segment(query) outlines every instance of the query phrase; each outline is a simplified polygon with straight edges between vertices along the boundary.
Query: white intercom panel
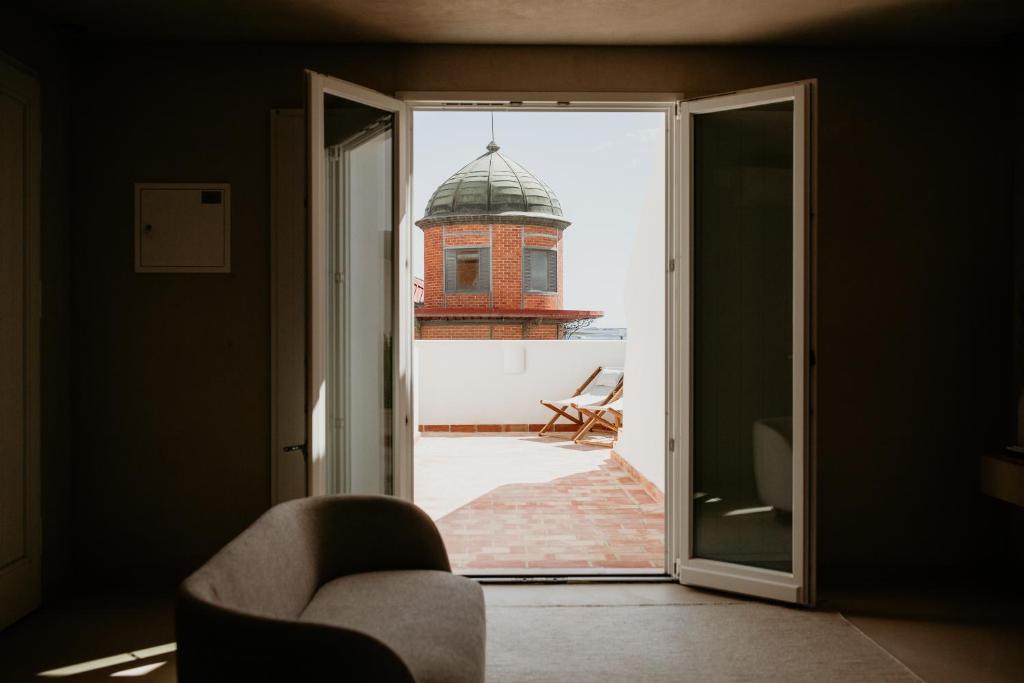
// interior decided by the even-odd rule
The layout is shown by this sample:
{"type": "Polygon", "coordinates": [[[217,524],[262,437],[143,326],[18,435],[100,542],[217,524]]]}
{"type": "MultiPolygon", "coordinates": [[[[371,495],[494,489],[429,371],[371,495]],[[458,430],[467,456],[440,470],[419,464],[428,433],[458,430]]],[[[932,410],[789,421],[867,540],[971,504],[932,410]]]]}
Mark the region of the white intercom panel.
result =
{"type": "Polygon", "coordinates": [[[230,272],[230,185],[225,183],[136,183],[135,188],[135,272],[156,272],[223,273],[230,272]]]}

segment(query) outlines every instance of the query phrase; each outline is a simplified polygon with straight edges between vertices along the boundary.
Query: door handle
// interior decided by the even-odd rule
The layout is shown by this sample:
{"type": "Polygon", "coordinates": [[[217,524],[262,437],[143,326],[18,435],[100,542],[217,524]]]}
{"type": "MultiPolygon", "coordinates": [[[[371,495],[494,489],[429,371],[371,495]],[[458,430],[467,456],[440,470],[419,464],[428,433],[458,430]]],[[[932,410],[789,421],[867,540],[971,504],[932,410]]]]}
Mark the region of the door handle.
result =
{"type": "Polygon", "coordinates": [[[284,446],[283,451],[287,453],[296,452],[301,452],[304,459],[307,457],[306,443],[298,444],[284,446]]]}

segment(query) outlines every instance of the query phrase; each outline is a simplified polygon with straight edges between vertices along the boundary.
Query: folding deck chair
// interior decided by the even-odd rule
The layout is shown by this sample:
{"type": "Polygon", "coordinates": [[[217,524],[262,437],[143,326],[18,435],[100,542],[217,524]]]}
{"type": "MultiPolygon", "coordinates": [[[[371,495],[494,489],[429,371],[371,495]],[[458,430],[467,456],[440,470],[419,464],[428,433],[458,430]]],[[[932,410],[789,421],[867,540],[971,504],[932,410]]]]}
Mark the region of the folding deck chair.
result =
{"type": "Polygon", "coordinates": [[[592,445],[610,448],[614,445],[623,422],[624,405],[623,388],[620,386],[608,403],[602,406],[573,406],[585,417],[586,422],[577,432],[573,439],[574,443],[592,445]],[[593,428],[601,428],[610,432],[610,439],[594,439],[593,428]]]}
{"type": "Polygon", "coordinates": [[[580,407],[599,407],[611,402],[613,396],[623,385],[623,370],[619,368],[610,368],[598,367],[576,391],[571,397],[557,400],[541,400],[540,404],[556,413],[538,433],[541,437],[553,428],[559,417],[563,417],[578,428],[573,436],[574,440],[588,420],[581,411],[580,407]]]}

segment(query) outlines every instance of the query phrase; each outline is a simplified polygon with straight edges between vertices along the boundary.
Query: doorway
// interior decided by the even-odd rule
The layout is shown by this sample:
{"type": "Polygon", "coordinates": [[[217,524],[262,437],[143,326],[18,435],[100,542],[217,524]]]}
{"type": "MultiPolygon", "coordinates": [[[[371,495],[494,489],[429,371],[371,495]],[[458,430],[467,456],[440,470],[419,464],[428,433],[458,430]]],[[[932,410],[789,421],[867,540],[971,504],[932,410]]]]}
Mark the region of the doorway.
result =
{"type": "MultiPolygon", "coordinates": [[[[326,191],[325,94],[346,98],[392,114],[391,183],[379,182],[374,189],[392,208],[392,240],[385,249],[392,260],[392,339],[380,338],[391,368],[377,375],[391,402],[376,407],[383,413],[390,404],[390,441],[383,435],[378,492],[413,498],[413,443],[418,426],[413,357],[414,295],[411,254],[414,212],[410,205],[412,111],[475,108],[564,111],[651,110],[666,114],[664,261],[651,269],[664,281],[664,395],[665,572],[683,583],[806,604],[814,601],[813,484],[813,298],[813,83],[800,83],[690,101],[661,96],[620,98],[549,95],[518,98],[411,94],[396,99],[325,76],[310,73],[309,128],[309,357],[307,451],[308,493],[328,493],[328,468],[351,464],[327,465],[330,432],[341,424],[326,409],[335,384],[354,381],[352,373],[330,376],[328,362],[329,283],[340,275],[327,270],[328,212],[333,210],[326,191]],[[715,141],[719,122],[749,128],[738,151],[715,141]],[[740,390],[727,391],[731,368],[756,367],[761,370],[741,373],[740,390]],[[732,356],[724,343],[747,338],[757,347],[732,356]],[[737,281],[763,288],[756,296],[733,296],[737,281]],[[715,279],[720,273],[737,269],[762,275],[715,279]],[[759,392],[766,397],[754,403],[750,396],[759,392]],[[719,231],[714,220],[731,222],[719,231]]],[[[455,293],[480,296],[479,284],[494,274],[482,266],[488,245],[475,240],[482,235],[466,235],[473,244],[442,243],[465,253],[443,254],[441,263],[452,263],[455,293]]],[[[549,252],[530,261],[531,282],[557,281],[557,250],[550,243],[523,245],[549,252]]],[[[500,367],[514,369],[522,363],[522,353],[501,351],[500,367]]],[[[350,459],[365,456],[342,448],[338,457],[350,459]]]]}
{"type": "Polygon", "coordinates": [[[665,575],[665,346],[666,136],[669,118],[665,107],[546,107],[448,103],[442,107],[413,104],[413,277],[419,286],[415,304],[414,380],[417,421],[414,450],[414,499],[438,524],[455,571],[472,575],[665,575]]]}

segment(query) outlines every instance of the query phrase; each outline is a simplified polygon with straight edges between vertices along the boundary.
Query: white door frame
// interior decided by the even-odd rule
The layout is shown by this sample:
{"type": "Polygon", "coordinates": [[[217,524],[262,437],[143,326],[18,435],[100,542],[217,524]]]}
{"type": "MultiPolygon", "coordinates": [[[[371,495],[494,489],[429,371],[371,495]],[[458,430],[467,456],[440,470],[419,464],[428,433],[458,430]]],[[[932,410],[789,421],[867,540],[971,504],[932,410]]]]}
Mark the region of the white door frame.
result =
{"type": "MultiPolygon", "coordinates": [[[[23,368],[20,390],[22,442],[19,449],[13,448],[0,456],[22,459],[21,486],[23,493],[19,519],[12,520],[21,526],[22,547],[20,555],[0,567],[0,630],[35,608],[40,604],[42,579],[41,562],[42,554],[40,456],[40,321],[41,314],[40,225],[41,160],[40,86],[34,74],[0,58],[0,92],[21,107],[22,129],[22,217],[21,254],[11,254],[21,267],[22,295],[21,333],[23,368]]],[[[0,528],[0,543],[7,543],[6,528],[0,528]]],[[[0,523],[6,525],[11,519],[3,519],[0,523]]]]}
{"type": "Polygon", "coordinates": [[[393,495],[412,500],[412,436],[411,335],[399,334],[403,330],[411,330],[413,310],[410,248],[411,222],[409,211],[410,125],[407,106],[403,102],[368,88],[307,70],[308,99],[307,104],[308,173],[309,275],[307,306],[309,311],[307,346],[308,369],[307,402],[307,462],[308,490],[310,495],[321,495],[327,492],[326,462],[326,395],[328,338],[327,293],[327,234],[323,203],[323,109],[325,93],[393,113],[395,117],[394,205],[393,210],[394,225],[395,305],[393,356],[393,495]]]}
{"type": "MultiPolygon", "coordinates": [[[[802,422],[810,407],[814,377],[805,370],[814,328],[810,319],[813,269],[811,236],[814,228],[811,208],[797,219],[803,226],[793,245],[802,267],[804,276],[794,280],[794,293],[800,292],[799,305],[794,307],[794,332],[800,324],[794,349],[794,381],[802,388],[801,410],[794,412],[794,432],[804,435],[802,452],[794,461],[794,491],[799,491],[800,519],[794,513],[794,571],[791,575],[691,557],[690,519],[692,444],[690,436],[692,387],[691,330],[692,227],[689,200],[689,139],[692,114],[766,103],[773,97],[795,100],[795,114],[807,135],[793,138],[799,148],[794,176],[794,193],[799,186],[807,199],[793,206],[814,206],[814,119],[811,81],[692,101],[681,101],[679,94],[651,93],[619,93],[398,92],[401,102],[362,87],[310,72],[310,94],[307,129],[312,151],[322,147],[322,111],[324,91],[399,114],[395,125],[398,179],[395,218],[396,316],[394,494],[411,500],[413,491],[412,366],[413,307],[411,297],[411,228],[412,110],[602,111],[662,111],[666,113],[666,249],[666,414],[666,568],[682,582],[791,602],[813,603],[815,590],[814,447],[811,422],[802,422]]],[[[310,494],[322,493],[324,432],[314,429],[316,407],[322,398],[310,380],[308,438],[310,494]]],[[[326,322],[323,316],[311,315],[308,349],[311,379],[324,371],[326,322]]],[[[321,201],[322,165],[310,163],[308,190],[311,222],[321,201]]],[[[316,272],[318,250],[323,271],[323,234],[311,228],[310,273],[316,272]]],[[[318,282],[310,281],[310,300],[312,304],[318,282]]]]}
{"type": "MultiPolygon", "coordinates": [[[[408,104],[411,111],[525,111],[660,112],[665,115],[665,246],[664,251],[666,336],[665,341],[666,364],[665,395],[666,414],[670,414],[674,387],[671,381],[671,355],[673,328],[680,294],[673,283],[674,265],[671,255],[678,251],[672,226],[678,211],[674,203],[677,199],[671,189],[677,185],[681,167],[672,154],[677,145],[678,128],[675,122],[682,93],[597,93],[575,92],[464,92],[408,91],[396,93],[408,104]]],[[[670,420],[665,421],[665,501],[666,521],[664,565],[667,573],[674,575],[674,558],[680,556],[675,543],[680,536],[675,527],[678,519],[676,510],[680,508],[678,489],[673,483],[679,469],[678,454],[672,451],[670,420]]],[[[412,470],[411,451],[408,466],[412,470]]]]}
{"type": "Polygon", "coordinates": [[[675,496],[677,527],[676,572],[681,582],[788,602],[813,604],[815,595],[814,452],[811,437],[810,409],[811,405],[811,303],[812,283],[810,249],[813,213],[811,95],[812,82],[803,82],[681,102],[677,126],[679,150],[673,155],[680,166],[677,177],[687,179],[673,188],[678,214],[672,218],[678,251],[672,254],[681,266],[673,282],[674,298],[682,304],[681,314],[672,321],[673,335],[682,343],[675,343],[670,374],[675,388],[672,394],[672,441],[681,446],[682,456],[673,483],[681,495],[675,496]],[[691,517],[693,445],[693,256],[692,149],[693,116],[784,101],[794,102],[793,171],[793,360],[793,480],[792,543],[793,572],[789,573],[694,557],[691,517]]]}

